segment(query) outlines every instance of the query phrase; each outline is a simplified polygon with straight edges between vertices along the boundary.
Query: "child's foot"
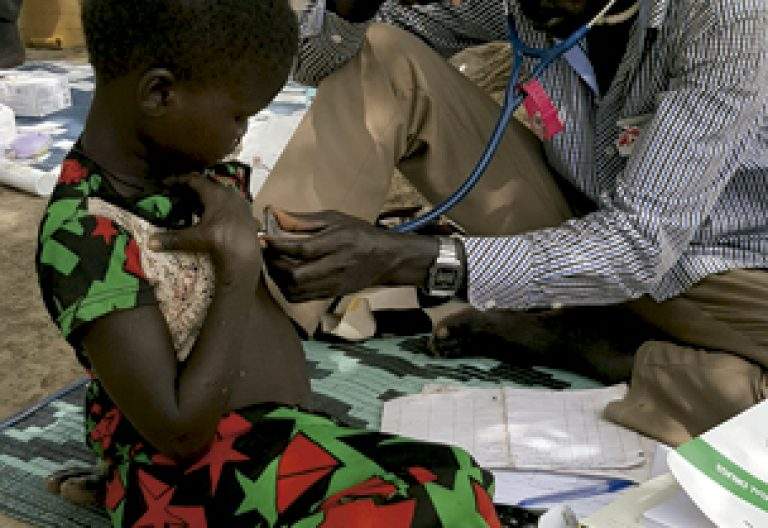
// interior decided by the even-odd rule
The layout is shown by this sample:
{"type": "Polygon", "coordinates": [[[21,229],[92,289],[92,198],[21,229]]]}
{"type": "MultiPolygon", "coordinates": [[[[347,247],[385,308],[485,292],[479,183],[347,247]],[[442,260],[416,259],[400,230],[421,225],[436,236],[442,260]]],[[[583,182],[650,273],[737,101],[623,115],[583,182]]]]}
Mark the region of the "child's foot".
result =
{"type": "Polygon", "coordinates": [[[66,500],[74,504],[82,506],[94,506],[103,504],[105,493],[105,476],[98,466],[65,469],[53,473],[47,477],[45,482],[46,488],[49,492],[59,495],[66,500]]]}
{"type": "Polygon", "coordinates": [[[0,21],[0,68],[12,68],[22,64],[25,59],[25,52],[16,23],[0,21]]]}

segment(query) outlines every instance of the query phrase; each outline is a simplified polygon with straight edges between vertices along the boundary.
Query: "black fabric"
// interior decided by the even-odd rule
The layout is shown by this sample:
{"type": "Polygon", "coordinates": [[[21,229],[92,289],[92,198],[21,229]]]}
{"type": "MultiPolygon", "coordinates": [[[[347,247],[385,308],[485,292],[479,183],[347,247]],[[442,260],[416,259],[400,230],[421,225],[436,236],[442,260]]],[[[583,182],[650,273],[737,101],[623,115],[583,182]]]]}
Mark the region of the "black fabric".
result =
{"type": "MultiPolygon", "coordinates": [[[[22,0],[0,0],[0,22],[9,22],[15,25],[21,12],[22,0]]],[[[0,47],[0,54],[5,50],[0,47]]]]}

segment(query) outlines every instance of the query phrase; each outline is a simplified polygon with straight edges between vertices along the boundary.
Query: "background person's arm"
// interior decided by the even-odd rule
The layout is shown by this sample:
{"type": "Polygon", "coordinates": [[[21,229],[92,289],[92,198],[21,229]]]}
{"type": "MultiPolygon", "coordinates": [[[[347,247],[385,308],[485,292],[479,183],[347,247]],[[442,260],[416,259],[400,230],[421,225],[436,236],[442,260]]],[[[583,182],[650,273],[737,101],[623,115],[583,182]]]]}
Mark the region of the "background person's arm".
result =
{"type": "Polygon", "coordinates": [[[467,47],[497,40],[507,40],[506,23],[502,11],[502,3],[497,0],[480,0],[453,5],[445,2],[428,3],[428,5],[406,5],[414,2],[410,0],[343,0],[337,0],[334,8],[351,17],[353,21],[348,20],[315,0],[311,0],[315,10],[309,18],[315,17],[322,22],[316,34],[305,25],[300,45],[294,77],[299,82],[314,85],[346,64],[361,48],[370,21],[389,23],[413,33],[442,55],[448,57],[467,47]],[[355,8],[354,4],[366,4],[365,8],[355,8]],[[373,12],[369,20],[362,19],[373,12]],[[372,8],[379,5],[378,11],[372,8]]]}

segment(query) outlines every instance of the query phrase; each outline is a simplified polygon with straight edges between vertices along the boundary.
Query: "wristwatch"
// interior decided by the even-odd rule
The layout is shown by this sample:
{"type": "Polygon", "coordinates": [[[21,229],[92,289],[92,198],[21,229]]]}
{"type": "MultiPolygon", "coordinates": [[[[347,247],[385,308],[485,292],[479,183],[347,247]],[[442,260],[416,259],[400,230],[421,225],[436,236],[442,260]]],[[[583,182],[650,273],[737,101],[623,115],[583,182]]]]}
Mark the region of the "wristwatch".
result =
{"type": "Polygon", "coordinates": [[[464,267],[460,257],[461,253],[459,246],[461,242],[457,239],[448,237],[438,237],[439,252],[437,257],[430,269],[424,290],[427,295],[435,297],[449,297],[456,296],[463,283],[464,267]]]}

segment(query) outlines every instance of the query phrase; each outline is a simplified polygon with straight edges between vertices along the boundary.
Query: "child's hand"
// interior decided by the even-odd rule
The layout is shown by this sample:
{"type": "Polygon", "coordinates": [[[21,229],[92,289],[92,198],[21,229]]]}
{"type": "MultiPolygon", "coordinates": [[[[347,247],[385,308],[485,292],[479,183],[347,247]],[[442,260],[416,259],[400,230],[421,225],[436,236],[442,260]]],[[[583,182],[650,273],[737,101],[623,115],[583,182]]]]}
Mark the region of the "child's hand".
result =
{"type": "Polygon", "coordinates": [[[211,181],[199,174],[191,174],[184,176],[171,178],[165,183],[189,185],[199,196],[205,210],[199,223],[191,227],[157,234],[149,242],[150,249],[158,251],[180,251],[209,253],[213,259],[219,281],[229,284],[236,278],[242,281],[258,281],[261,269],[261,252],[258,238],[259,226],[252,214],[250,205],[232,189],[211,181]]]}

